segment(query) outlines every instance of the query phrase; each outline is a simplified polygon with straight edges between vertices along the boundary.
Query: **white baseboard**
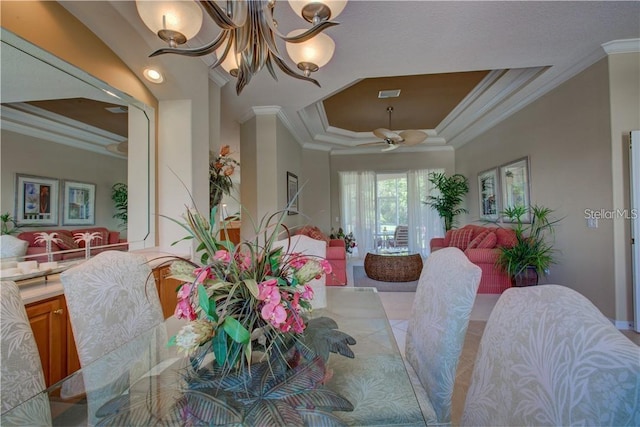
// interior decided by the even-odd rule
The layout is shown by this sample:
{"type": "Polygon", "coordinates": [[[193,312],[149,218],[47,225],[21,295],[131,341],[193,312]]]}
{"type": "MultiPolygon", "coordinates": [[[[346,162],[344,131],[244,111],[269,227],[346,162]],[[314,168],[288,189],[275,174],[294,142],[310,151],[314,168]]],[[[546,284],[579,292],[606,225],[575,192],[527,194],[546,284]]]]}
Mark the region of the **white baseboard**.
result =
{"type": "Polygon", "coordinates": [[[634,330],[634,325],[633,321],[621,320],[617,320],[609,319],[614,325],[618,330],[634,330]]]}

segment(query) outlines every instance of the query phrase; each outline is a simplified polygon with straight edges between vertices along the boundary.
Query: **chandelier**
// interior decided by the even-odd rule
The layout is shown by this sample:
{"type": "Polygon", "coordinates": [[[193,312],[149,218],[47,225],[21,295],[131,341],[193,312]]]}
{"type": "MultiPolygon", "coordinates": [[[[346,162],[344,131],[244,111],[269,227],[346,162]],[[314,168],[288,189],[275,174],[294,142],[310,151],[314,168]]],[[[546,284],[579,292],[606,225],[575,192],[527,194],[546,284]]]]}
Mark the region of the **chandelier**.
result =
{"type": "Polygon", "coordinates": [[[137,10],[145,25],[170,45],[151,53],[151,57],[168,53],[196,57],[215,53],[216,59],[211,68],[220,66],[236,79],[236,91],[238,96],[254,75],[266,66],[273,78],[277,80],[274,65],[289,76],[321,85],[309,76],[330,61],[335,49],[335,42],[322,31],[339,23],[329,20],[336,17],[345,7],[347,0],[288,0],[292,9],[313,26],[308,29],[291,30],[286,36],[279,32],[273,14],[277,0],[227,0],[224,9],[215,1],[160,1],[136,0],[137,10]],[[203,9],[221,30],[215,39],[203,46],[194,48],[180,48],[179,46],[198,33],[202,24],[203,9]],[[294,71],[285,61],[276,44],[276,37],[284,41],[288,53],[300,72],[294,71]]]}

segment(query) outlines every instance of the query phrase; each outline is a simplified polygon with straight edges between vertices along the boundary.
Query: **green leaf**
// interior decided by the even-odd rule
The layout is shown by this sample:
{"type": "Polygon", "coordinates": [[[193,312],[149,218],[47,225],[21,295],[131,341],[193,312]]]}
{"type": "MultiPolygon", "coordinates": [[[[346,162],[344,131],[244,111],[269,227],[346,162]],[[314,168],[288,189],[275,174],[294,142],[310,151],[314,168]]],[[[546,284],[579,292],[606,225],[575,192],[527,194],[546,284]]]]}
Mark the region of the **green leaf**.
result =
{"type": "Polygon", "coordinates": [[[167,347],[175,346],[176,344],[176,334],[169,339],[169,340],[167,344],[167,347]]]}
{"type": "Polygon", "coordinates": [[[227,356],[228,347],[227,346],[227,335],[223,329],[219,328],[214,336],[212,340],[212,345],[217,365],[221,366],[225,363],[227,356]]]}
{"type": "Polygon", "coordinates": [[[206,290],[202,284],[198,284],[198,292],[199,304],[202,309],[209,317],[215,321],[217,321],[218,317],[215,311],[216,309],[216,305],[214,300],[209,298],[206,290]]]}
{"type": "Polygon", "coordinates": [[[259,292],[257,281],[254,279],[245,279],[243,282],[254,298],[258,298],[259,292]]]}
{"type": "Polygon", "coordinates": [[[245,344],[249,342],[250,338],[250,334],[244,326],[233,317],[227,316],[223,324],[223,328],[226,333],[236,342],[241,344],[245,344]]]}

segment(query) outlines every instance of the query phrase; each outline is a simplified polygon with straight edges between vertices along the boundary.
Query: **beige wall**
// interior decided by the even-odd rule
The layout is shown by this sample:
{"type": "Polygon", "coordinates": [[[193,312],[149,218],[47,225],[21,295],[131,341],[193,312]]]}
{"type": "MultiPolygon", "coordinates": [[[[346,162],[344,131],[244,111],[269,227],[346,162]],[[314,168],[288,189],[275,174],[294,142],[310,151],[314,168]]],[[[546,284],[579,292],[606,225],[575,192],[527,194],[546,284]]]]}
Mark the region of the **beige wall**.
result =
{"type": "Polygon", "coordinates": [[[302,149],[302,158],[301,185],[304,185],[301,196],[301,205],[304,211],[307,216],[306,221],[310,224],[316,225],[321,229],[329,232],[331,228],[331,201],[330,156],[328,152],[308,149],[302,149]]]}
{"type": "Polygon", "coordinates": [[[307,215],[312,216],[312,213],[308,213],[302,194],[308,194],[306,188],[301,188],[306,181],[305,173],[302,167],[302,148],[279,118],[276,123],[277,143],[277,174],[275,178],[275,186],[277,189],[278,209],[283,209],[288,205],[287,182],[287,172],[291,172],[298,177],[298,187],[299,191],[298,204],[299,215],[285,215],[282,222],[291,229],[307,222],[305,216],[307,215]]]}
{"type": "MultiPolygon", "coordinates": [[[[609,74],[607,60],[603,59],[461,148],[456,151],[456,171],[468,177],[473,185],[467,199],[470,210],[467,221],[477,221],[479,216],[477,176],[479,172],[525,156],[530,158],[531,202],[552,208],[562,220],[557,228],[555,247],[561,252],[557,256],[558,264],[553,266],[546,282],[566,285],[585,295],[608,317],[618,320],[630,319],[631,312],[621,313],[617,310],[614,253],[614,220],[600,220],[598,228],[586,228],[585,209],[610,209],[614,207],[612,193],[615,185],[612,176],[619,173],[613,171],[609,74]]],[[[620,134],[614,144],[619,146],[620,134]]]]}
{"type": "Polygon", "coordinates": [[[365,170],[381,172],[389,172],[425,169],[444,168],[447,174],[454,174],[454,151],[449,149],[436,151],[416,152],[402,152],[363,154],[343,155],[331,155],[330,160],[331,198],[331,223],[330,227],[337,228],[343,225],[340,221],[340,196],[338,172],[343,171],[352,171],[365,170]]]}
{"type": "MultiPolygon", "coordinates": [[[[0,134],[2,145],[0,164],[1,168],[1,193],[0,212],[4,213],[9,212],[15,215],[15,174],[21,174],[39,176],[61,180],[59,190],[61,196],[63,189],[62,179],[96,184],[96,200],[95,225],[114,230],[120,230],[120,222],[112,217],[116,212],[111,196],[111,186],[118,182],[127,182],[127,161],[107,155],[103,155],[4,130],[0,134]]],[[[59,223],[62,224],[62,197],[59,203],[59,223]]],[[[50,226],[49,228],[79,228],[80,226],[60,226],[50,226]]],[[[25,226],[25,230],[31,229],[25,226]]]]}

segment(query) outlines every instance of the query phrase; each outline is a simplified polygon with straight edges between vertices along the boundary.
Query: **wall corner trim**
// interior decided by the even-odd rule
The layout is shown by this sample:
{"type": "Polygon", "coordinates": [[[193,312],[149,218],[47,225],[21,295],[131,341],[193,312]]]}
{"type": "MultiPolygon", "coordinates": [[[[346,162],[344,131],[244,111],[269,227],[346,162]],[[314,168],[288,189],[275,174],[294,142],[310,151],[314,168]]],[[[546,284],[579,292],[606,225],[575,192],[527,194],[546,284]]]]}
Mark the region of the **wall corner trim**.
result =
{"type": "Polygon", "coordinates": [[[640,39],[636,38],[637,39],[629,39],[615,40],[601,44],[602,47],[608,55],[619,53],[640,53],[640,39]]]}

